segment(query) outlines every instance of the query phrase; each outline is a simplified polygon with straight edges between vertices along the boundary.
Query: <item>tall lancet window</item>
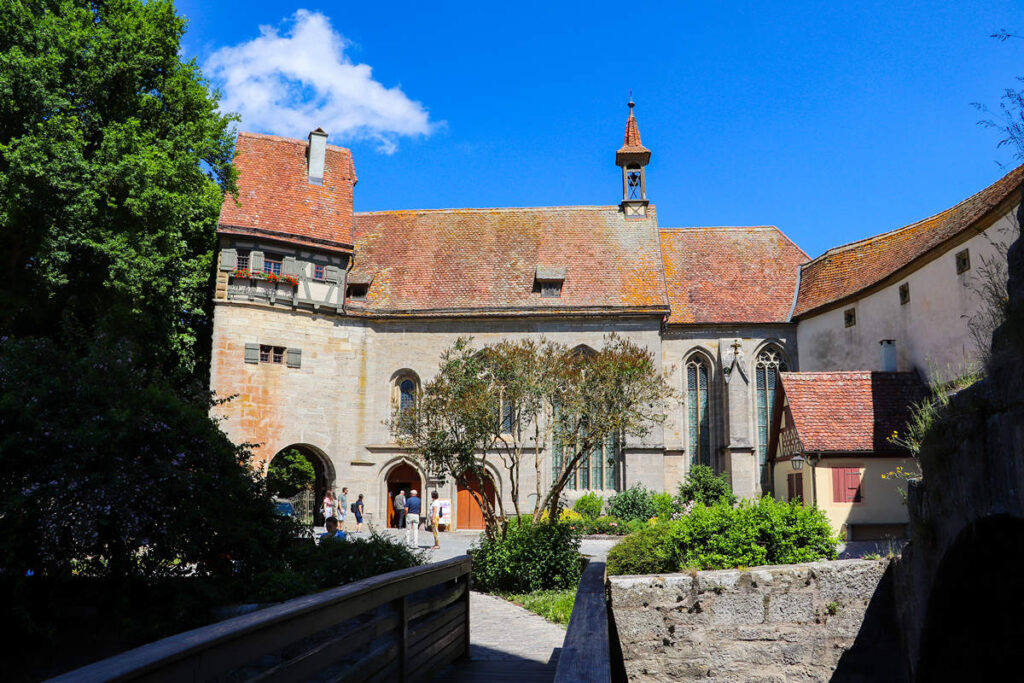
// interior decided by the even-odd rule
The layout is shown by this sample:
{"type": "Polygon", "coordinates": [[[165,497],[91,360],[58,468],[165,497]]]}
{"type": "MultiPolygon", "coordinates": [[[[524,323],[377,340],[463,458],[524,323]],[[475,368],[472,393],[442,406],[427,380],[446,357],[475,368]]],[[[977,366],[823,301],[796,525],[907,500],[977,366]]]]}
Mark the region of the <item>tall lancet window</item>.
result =
{"type": "Polygon", "coordinates": [[[756,403],[758,438],[758,450],[759,462],[762,466],[766,465],[769,434],[769,427],[778,384],[778,373],[787,370],[787,365],[780,349],[770,345],[759,354],[755,365],[756,385],[756,403]]]}
{"type": "Polygon", "coordinates": [[[686,364],[686,384],[690,459],[691,465],[699,464],[712,466],[710,438],[711,430],[709,390],[709,364],[702,356],[694,354],[686,364]]]}
{"type": "Polygon", "coordinates": [[[406,413],[414,408],[416,399],[416,384],[410,379],[403,379],[399,385],[399,412],[406,413]]]}

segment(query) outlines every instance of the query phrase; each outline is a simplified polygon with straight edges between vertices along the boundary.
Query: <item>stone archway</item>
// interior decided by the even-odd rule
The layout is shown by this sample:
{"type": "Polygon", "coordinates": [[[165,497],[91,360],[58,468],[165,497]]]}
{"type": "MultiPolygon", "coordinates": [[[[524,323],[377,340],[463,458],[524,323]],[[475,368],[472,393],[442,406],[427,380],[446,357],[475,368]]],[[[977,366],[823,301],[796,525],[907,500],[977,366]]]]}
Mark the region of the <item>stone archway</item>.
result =
{"type": "Polygon", "coordinates": [[[1001,680],[1015,676],[1012,659],[1024,638],[1024,593],[1020,591],[1019,580],[1024,560],[1024,520],[1007,516],[987,517],[970,525],[961,532],[940,563],[928,602],[916,678],[921,681],[944,680],[1001,680]]]}
{"type": "Polygon", "coordinates": [[[407,497],[412,489],[417,490],[422,497],[424,493],[424,481],[419,471],[410,463],[403,459],[390,468],[385,477],[385,489],[386,497],[384,501],[386,526],[393,527],[393,507],[391,502],[396,494],[402,489],[407,497]]]}
{"type": "MultiPolygon", "coordinates": [[[[285,446],[275,453],[274,458],[288,450],[294,449],[303,455],[313,466],[315,476],[313,494],[313,517],[315,525],[322,526],[325,522],[321,507],[321,503],[328,490],[334,492],[336,477],[334,468],[330,460],[322,450],[312,445],[299,443],[285,446]]],[[[273,458],[267,461],[268,470],[273,458]]]]}

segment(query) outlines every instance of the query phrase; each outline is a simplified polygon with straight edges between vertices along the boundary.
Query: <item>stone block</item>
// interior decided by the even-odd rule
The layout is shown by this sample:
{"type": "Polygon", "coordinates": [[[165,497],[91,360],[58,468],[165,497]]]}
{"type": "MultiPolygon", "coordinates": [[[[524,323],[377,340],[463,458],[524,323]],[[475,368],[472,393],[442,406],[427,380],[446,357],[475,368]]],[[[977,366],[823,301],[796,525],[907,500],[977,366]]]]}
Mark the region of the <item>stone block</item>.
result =
{"type": "Polygon", "coordinates": [[[762,623],[765,615],[764,598],[760,593],[725,593],[715,598],[711,604],[711,623],[715,625],[753,624],[762,623]]]}
{"type": "Polygon", "coordinates": [[[810,623],[814,621],[814,614],[813,595],[809,592],[804,593],[791,593],[771,595],[768,599],[768,622],[797,623],[810,623]]]}

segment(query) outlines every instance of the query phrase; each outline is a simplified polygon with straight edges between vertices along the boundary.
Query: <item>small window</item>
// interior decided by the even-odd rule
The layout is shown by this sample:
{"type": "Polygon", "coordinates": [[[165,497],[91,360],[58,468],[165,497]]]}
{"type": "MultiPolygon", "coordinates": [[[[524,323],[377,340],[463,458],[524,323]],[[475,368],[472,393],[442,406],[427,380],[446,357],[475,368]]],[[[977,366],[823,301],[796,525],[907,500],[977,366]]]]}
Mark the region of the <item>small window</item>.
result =
{"type": "Polygon", "coordinates": [[[907,305],[910,301],[909,283],[905,283],[899,286],[899,300],[901,305],[907,305]]]}
{"type": "Polygon", "coordinates": [[[283,257],[279,255],[268,254],[265,257],[263,269],[263,272],[280,276],[281,272],[283,257]]]}
{"type": "Polygon", "coordinates": [[[545,281],[540,283],[541,295],[544,298],[561,298],[562,282],[558,281],[545,281]]]}
{"type": "Polygon", "coordinates": [[[368,290],[368,285],[364,284],[350,284],[347,289],[347,297],[352,300],[361,301],[366,301],[368,290]]]}
{"type": "Polygon", "coordinates": [[[267,345],[261,345],[259,354],[260,356],[260,362],[267,363],[273,363],[280,364],[284,362],[284,358],[286,351],[285,347],[279,347],[267,345]]]}
{"type": "Polygon", "coordinates": [[[853,307],[844,311],[844,325],[848,328],[856,325],[856,311],[853,307]]]}
{"type": "Polygon", "coordinates": [[[239,251],[237,255],[237,263],[236,270],[241,271],[247,271],[249,268],[249,252],[247,251],[245,252],[239,251]]]}
{"type": "Polygon", "coordinates": [[[316,280],[324,280],[324,272],[325,266],[321,264],[314,264],[313,269],[313,278],[316,280]]]}
{"type": "Polygon", "coordinates": [[[967,272],[971,267],[969,249],[965,249],[955,254],[956,266],[957,275],[967,272]]]}

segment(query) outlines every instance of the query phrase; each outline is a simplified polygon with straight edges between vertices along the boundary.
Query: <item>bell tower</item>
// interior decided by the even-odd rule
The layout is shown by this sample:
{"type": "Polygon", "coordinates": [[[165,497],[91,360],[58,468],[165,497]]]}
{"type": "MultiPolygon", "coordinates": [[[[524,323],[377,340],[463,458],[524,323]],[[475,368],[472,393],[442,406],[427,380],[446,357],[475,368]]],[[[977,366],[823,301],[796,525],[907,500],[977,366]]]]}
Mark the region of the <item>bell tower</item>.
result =
{"type": "Polygon", "coordinates": [[[634,102],[630,96],[629,113],[626,126],[624,144],[616,153],[616,165],[622,168],[622,199],[621,206],[625,217],[646,217],[648,202],[646,193],[645,168],[650,159],[651,151],[642,145],[637,121],[633,114],[634,102]]]}

